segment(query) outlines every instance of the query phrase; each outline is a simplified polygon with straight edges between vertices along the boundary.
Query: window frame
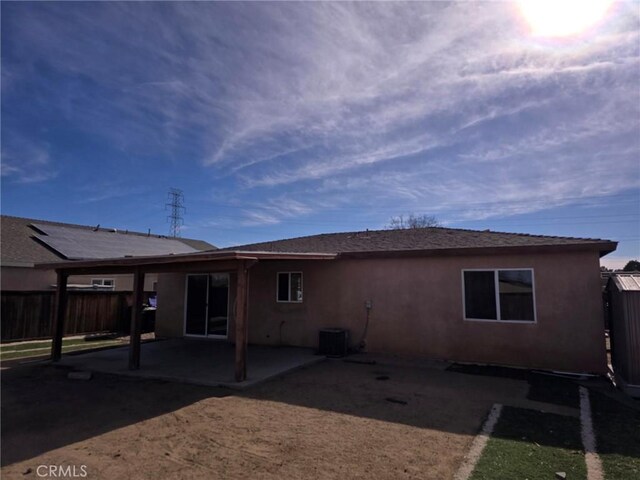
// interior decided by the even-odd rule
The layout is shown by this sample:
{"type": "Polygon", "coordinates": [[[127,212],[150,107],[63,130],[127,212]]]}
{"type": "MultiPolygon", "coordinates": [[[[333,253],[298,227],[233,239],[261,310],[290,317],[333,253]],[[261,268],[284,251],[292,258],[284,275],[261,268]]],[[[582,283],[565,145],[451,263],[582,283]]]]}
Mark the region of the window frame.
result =
{"type": "Polygon", "coordinates": [[[99,277],[101,278],[91,278],[91,286],[93,287],[106,288],[110,288],[111,290],[115,290],[115,279],[113,278],[105,278],[99,277]],[[112,283],[109,285],[105,285],[104,281],[108,281],[112,283]],[[95,282],[101,282],[99,283],[93,283],[95,282]]]}
{"type": "Polygon", "coordinates": [[[537,323],[536,292],[534,267],[523,267],[521,268],[481,268],[461,269],[463,320],[473,322],[484,322],[499,323],[532,325],[537,323]],[[505,320],[501,319],[500,293],[499,286],[499,271],[531,271],[532,287],[533,320],[505,320]],[[493,272],[494,278],[496,313],[497,319],[467,318],[466,310],[465,272],[475,272],[482,271],[493,272]]]}
{"type": "Polygon", "coordinates": [[[277,303],[295,303],[299,304],[303,303],[304,299],[304,288],[303,271],[280,271],[276,273],[276,290],[275,294],[277,303]],[[291,300],[291,274],[300,274],[300,286],[302,294],[302,300],[291,300]],[[289,287],[287,290],[288,294],[288,300],[279,300],[280,282],[280,275],[287,274],[288,281],[289,287]]]}

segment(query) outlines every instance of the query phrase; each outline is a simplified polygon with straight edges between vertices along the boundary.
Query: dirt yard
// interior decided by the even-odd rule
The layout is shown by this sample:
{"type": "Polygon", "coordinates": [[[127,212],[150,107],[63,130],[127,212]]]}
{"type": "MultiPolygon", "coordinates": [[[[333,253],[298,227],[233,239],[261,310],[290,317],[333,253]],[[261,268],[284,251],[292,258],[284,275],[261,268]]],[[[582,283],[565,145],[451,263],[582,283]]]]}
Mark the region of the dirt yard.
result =
{"type": "Polygon", "coordinates": [[[374,365],[329,360],[241,392],[214,388],[96,374],[88,381],[66,379],[66,370],[49,366],[19,366],[2,371],[2,478],[36,479],[39,465],[86,466],[88,479],[179,479],[183,478],[230,479],[324,479],[345,478],[406,479],[450,479],[493,403],[524,404],[529,385],[521,380],[454,373],[435,366],[430,368],[384,360],[374,365]]]}

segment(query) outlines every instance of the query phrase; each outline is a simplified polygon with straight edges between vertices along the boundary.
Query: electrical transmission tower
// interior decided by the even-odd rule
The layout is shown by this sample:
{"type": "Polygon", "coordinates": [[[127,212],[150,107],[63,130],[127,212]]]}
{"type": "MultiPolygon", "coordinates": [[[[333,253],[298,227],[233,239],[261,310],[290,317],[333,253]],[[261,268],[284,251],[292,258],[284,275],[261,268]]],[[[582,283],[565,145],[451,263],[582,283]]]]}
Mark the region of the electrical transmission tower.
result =
{"type": "Polygon", "coordinates": [[[168,198],[169,202],[165,204],[167,209],[170,210],[170,215],[167,216],[167,220],[170,224],[169,233],[170,237],[180,237],[180,229],[183,224],[183,213],[187,213],[184,204],[184,195],[182,190],[174,188],[171,188],[168,193],[168,198]]]}

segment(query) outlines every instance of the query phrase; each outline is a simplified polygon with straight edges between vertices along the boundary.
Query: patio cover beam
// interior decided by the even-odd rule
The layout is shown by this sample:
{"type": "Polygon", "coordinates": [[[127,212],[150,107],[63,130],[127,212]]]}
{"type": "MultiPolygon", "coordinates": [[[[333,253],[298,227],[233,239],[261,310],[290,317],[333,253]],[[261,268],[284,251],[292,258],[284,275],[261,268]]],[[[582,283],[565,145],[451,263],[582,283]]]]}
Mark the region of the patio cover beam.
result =
{"type": "Polygon", "coordinates": [[[237,268],[237,260],[228,260],[224,261],[212,261],[192,263],[161,264],[153,265],[132,266],[126,265],[107,265],[91,267],[71,267],[58,268],[61,270],[74,275],[95,275],[118,274],[131,274],[139,270],[145,273],[207,273],[233,271],[237,268]]]}
{"type": "Polygon", "coordinates": [[[108,271],[110,273],[133,273],[137,267],[147,272],[162,273],[166,272],[183,271],[191,264],[197,269],[207,264],[214,265],[226,262],[232,263],[241,260],[334,260],[338,254],[316,253],[288,253],[266,252],[232,251],[214,251],[185,254],[174,254],[155,256],[139,256],[86,260],[68,260],[59,262],[39,263],[35,268],[63,270],[73,274],[91,273],[108,271]]]}
{"type": "Polygon", "coordinates": [[[248,328],[247,302],[249,266],[246,261],[242,260],[238,262],[237,275],[236,302],[235,337],[235,381],[240,382],[246,380],[247,360],[248,328]]]}

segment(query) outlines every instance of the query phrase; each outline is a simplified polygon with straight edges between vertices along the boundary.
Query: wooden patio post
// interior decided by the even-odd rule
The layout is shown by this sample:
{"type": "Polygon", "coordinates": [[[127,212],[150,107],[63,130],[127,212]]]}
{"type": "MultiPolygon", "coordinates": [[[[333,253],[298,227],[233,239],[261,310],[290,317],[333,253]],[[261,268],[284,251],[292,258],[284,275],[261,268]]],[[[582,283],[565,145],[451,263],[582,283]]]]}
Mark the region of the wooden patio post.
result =
{"type": "Polygon", "coordinates": [[[59,361],[61,359],[62,351],[62,343],[64,332],[64,326],[66,314],[67,298],[67,285],[68,275],[66,272],[58,270],[57,273],[57,277],[55,303],[55,314],[52,329],[52,341],[51,360],[55,362],[59,361]]]}
{"type": "Polygon", "coordinates": [[[144,280],[145,276],[144,272],[136,270],[134,274],[133,289],[133,296],[131,320],[131,324],[129,356],[129,370],[136,370],[140,368],[141,333],[142,308],[144,293],[144,280]]]}
{"type": "Polygon", "coordinates": [[[235,329],[235,381],[240,382],[246,380],[247,360],[248,327],[247,312],[247,289],[248,269],[245,260],[239,262],[237,273],[236,306],[235,329]]]}

